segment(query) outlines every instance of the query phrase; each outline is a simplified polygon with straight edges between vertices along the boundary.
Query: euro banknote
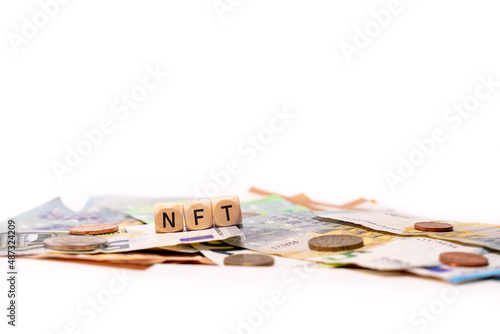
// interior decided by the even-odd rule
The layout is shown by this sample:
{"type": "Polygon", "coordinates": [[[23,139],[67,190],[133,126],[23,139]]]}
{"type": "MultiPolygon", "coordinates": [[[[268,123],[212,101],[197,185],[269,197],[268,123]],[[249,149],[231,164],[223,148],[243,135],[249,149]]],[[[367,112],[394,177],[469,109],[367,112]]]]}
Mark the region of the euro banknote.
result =
{"type": "MultiPolygon", "coordinates": [[[[228,244],[223,241],[214,241],[210,242],[206,242],[193,244],[192,246],[198,250],[208,259],[220,266],[224,266],[224,260],[227,256],[243,254],[256,254],[258,252],[235,246],[228,244]]],[[[274,259],[274,266],[277,267],[290,269],[291,268],[313,267],[330,268],[344,266],[341,264],[319,264],[311,262],[302,261],[290,258],[276,256],[274,259]]]]}
{"type": "MultiPolygon", "coordinates": [[[[479,247],[467,246],[447,241],[418,236],[404,237],[385,232],[375,231],[364,227],[342,222],[337,222],[327,219],[323,219],[310,212],[299,212],[295,213],[276,214],[247,218],[241,228],[244,236],[227,239],[226,243],[264,253],[308,261],[330,264],[350,264],[376,270],[405,270],[418,267],[435,267],[440,265],[439,256],[442,252],[453,251],[473,252],[479,254],[490,254],[486,249],[479,247]],[[335,252],[320,252],[309,249],[308,242],[311,238],[326,235],[345,235],[347,234],[362,237],[364,241],[364,246],[354,250],[335,252]]],[[[491,252],[493,260],[489,266],[481,268],[486,276],[498,275],[500,254],[491,252]]]]}
{"type": "Polygon", "coordinates": [[[125,212],[132,209],[149,206],[152,206],[157,203],[166,202],[170,202],[186,200],[186,198],[178,197],[150,197],[128,196],[123,196],[110,195],[106,196],[93,196],[88,199],[82,211],[88,211],[92,210],[96,208],[101,208],[106,209],[112,211],[124,213],[125,212]]]}
{"type": "Polygon", "coordinates": [[[369,210],[380,209],[380,205],[376,201],[367,199],[361,198],[355,200],[341,205],[337,204],[327,203],[314,201],[307,196],[303,193],[298,194],[293,196],[286,196],[253,187],[248,191],[251,193],[263,196],[269,196],[274,194],[278,195],[284,199],[296,205],[302,206],[314,211],[321,210],[323,211],[328,210],[369,210]]]}
{"type": "Polygon", "coordinates": [[[248,212],[261,214],[265,214],[275,212],[292,212],[309,211],[309,209],[304,206],[295,204],[287,200],[280,196],[275,194],[276,195],[270,195],[263,198],[252,201],[241,202],[241,210],[244,212],[248,212]]]}
{"type": "MultiPolygon", "coordinates": [[[[87,207],[80,212],[76,212],[70,209],[64,204],[60,198],[56,198],[44,204],[12,218],[16,223],[16,228],[18,232],[29,231],[62,231],[69,230],[71,227],[88,224],[92,224],[113,223],[122,226],[141,225],[144,223],[124,213],[102,207],[87,207]]],[[[6,232],[8,224],[5,222],[0,225],[0,232],[6,232]]]]}
{"type": "Polygon", "coordinates": [[[119,253],[97,254],[89,254],[81,253],[77,254],[57,253],[51,253],[31,255],[27,258],[42,259],[51,259],[77,261],[82,261],[102,263],[125,264],[130,264],[147,266],[159,263],[174,263],[178,264],[182,263],[191,264],[205,264],[214,265],[215,263],[200,254],[189,254],[173,252],[166,252],[152,251],[150,252],[135,252],[119,253]]]}
{"type": "MultiPolygon", "coordinates": [[[[102,234],[98,236],[106,238],[108,242],[106,247],[92,251],[85,252],[86,254],[127,252],[152,248],[194,243],[202,241],[209,241],[222,240],[242,234],[237,226],[223,227],[217,227],[209,229],[196,231],[189,231],[173,233],[156,233],[154,225],[143,225],[134,226],[122,226],[116,233],[102,234]]],[[[66,236],[70,234],[66,231],[28,231],[26,232],[16,232],[16,245],[23,245],[16,248],[16,255],[40,254],[54,251],[44,247],[44,239],[57,236],[66,236]]],[[[0,233],[0,255],[7,255],[7,233],[0,233]]],[[[80,253],[78,252],[63,252],[66,253],[80,253]]]]}
{"type": "Polygon", "coordinates": [[[453,231],[447,232],[438,232],[422,231],[414,229],[414,224],[418,222],[437,221],[427,218],[419,217],[397,212],[393,210],[381,210],[377,211],[319,211],[315,212],[318,216],[338,221],[348,222],[366,227],[374,230],[388,232],[408,236],[425,236],[437,239],[463,243],[471,245],[481,246],[500,251],[500,226],[475,223],[467,223],[447,221],[442,221],[453,225],[453,231]]]}
{"type": "Polygon", "coordinates": [[[454,267],[442,264],[433,267],[411,268],[406,271],[422,276],[431,277],[447,280],[452,283],[461,283],[488,278],[500,279],[499,274],[500,276],[500,254],[491,252],[483,254],[483,255],[488,258],[489,265],[485,267],[470,268],[466,267],[454,267]]]}

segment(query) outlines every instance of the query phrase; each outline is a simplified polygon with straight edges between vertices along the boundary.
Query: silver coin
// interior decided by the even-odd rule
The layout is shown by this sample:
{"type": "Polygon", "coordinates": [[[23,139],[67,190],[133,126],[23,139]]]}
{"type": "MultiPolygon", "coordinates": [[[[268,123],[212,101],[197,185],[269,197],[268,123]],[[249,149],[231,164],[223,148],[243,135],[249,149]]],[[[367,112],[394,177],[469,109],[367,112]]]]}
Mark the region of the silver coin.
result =
{"type": "Polygon", "coordinates": [[[241,266],[271,266],[274,264],[274,260],[271,256],[260,254],[238,254],[234,255],[231,255],[224,258],[224,265],[241,266]]]}
{"type": "Polygon", "coordinates": [[[310,239],[308,243],[311,250],[320,251],[328,251],[332,252],[350,250],[362,247],[364,246],[363,238],[357,236],[351,235],[324,235],[326,236],[321,236],[310,239]]]}
{"type": "Polygon", "coordinates": [[[88,251],[93,250],[107,246],[107,239],[101,237],[89,236],[64,236],[62,237],[56,237],[45,239],[44,242],[45,246],[50,249],[64,251],[88,251]]]}

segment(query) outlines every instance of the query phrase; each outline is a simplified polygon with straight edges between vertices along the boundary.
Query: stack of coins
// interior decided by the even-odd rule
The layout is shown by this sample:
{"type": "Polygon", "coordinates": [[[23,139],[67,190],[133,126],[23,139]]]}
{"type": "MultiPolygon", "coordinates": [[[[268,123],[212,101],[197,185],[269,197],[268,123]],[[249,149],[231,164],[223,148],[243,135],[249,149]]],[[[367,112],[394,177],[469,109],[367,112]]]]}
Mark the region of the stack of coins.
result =
{"type": "Polygon", "coordinates": [[[101,237],[91,236],[89,235],[93,235],[111,233],[117,232],[119,228],[117,224],[88,224],[70,228],[69,232],[72,236],[59,237],[49,238],[44,240],[44,243],[47,248],[60,251],[91,251],[96,249],[105,247],[107,244],[107,239],[101,237]]]}
{"type": "Polygon", "coordinates": [[[44,243],[47,248],[60,251],[89,251],[104,247],[107,245],[107,241],[105,238],[92,236],[68,236],[64,237],[57,237],[45,239],[44,243]]]}

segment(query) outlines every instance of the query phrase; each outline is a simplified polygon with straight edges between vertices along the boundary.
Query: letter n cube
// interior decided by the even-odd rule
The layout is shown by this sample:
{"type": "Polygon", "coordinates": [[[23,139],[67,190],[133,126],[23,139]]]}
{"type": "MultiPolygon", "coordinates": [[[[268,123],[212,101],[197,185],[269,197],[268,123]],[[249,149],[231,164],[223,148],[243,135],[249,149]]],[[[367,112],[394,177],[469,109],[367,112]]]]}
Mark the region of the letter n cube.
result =
{"type": "Polygon", "coordinates": [[[169,202],[159,203],[154,205],[155,229],[157,233],[182,232],[184,228],[183,215],[183,205],[179,203],[169,202]]]}

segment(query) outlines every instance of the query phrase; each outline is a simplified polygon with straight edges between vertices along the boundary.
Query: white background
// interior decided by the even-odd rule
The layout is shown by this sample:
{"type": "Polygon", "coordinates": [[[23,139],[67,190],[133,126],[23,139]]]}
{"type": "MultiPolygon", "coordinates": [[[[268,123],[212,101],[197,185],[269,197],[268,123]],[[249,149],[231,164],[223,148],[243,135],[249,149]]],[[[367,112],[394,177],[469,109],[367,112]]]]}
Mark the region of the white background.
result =
{"type": "MultiPolygon", "coordinates": [[[[341,49],[341,42],[353,44],[359,30],[375,21],[371,13],[387,9],[389,1],[321,1],[263,0],[221,1],[232,8],[221,16],[210,1],[71,1],[61,5],[47,24],[15,48],[12,35],[22,36],[23,26],[42,10],[38,1],[3,2],[0,6],[0,68],[1,110],[0,219],[9,218],[60,195],[77,209],[88,196],[99,194],[190,196],[213,180],[209,173],[220,173],[232,159],[238,161],[242,170],[220,189],[220,193],[244,193],[251,185],[288,194],[305,192],[314,199],[342,203],[359,197],[374,198],[384,205],[422,216],[499,224],[498,198],[500,86],[455,130],[442,119],[447,109],[473,95],[482,75],[500,82],[499,5],[492,1],[400,1],[400,11],[348,61],[341,49]],[[417,148],[415,141],[430,137],[434,128],[444,128],[448,137],[393,192],[383,174],[397,171],[400,156],[407,157],[417,148]],[[53,169],[54,162],[65,163],[68,146],[74,149],[105,117],[112,120],[115,128],[74,168],[59,180],[53,169]],[[122,120],[112,109],[113,102],[142,83],[148,67],[166,70],[170,75],[122,120]],[[274,116],[273,109],[286,107],[296,117],[251,159],[237,149],[264,130],[274,116]]],[[[251,309],[252,287],[281,284],[277,276],[253,285],[252,271],[217,272],[217,268],[191,268],[192,278],[182,268],[161,266],[134,280],[134,286],[83,332],[109,332],[116,328],[137,330],[153,322],[158,330],[201,328],[212,318],[208,332],[231,331],[235,317],[251,309]],[[155,294],[154,289],[175,274],[181,276],[175,294],[155,294]],[[226,282],[231,287],[219,298],[226,282]],[[239,299],[237,290],[247,296],[239,299]]],[[[256,332],[275,332],[290,329],[322,328],[332,331],[349,326],[372,331],[371,324],[385,327],[381,332],[418,332],[406,319],[421,306],[428,305],[447,285],[434,281],[410,278],[380,278],[367,274],[341,270],[318,274],[318,286],[306,288],[256,332]]],[[[22,264],[20,332],[38,327],[41,332],[59,332],[74,314],[74,305],[107,284],[112,271],[105,268],[23,260],[22,264]],[[71,281],[79,284],[68,292],[71,281]]],[[[499,282],[483,282],[468,288],[425,332],[487,328],[495,320],[490,311],[499,303],[489,297],[499,282]],[[467,314],[479,320],[474,326],[461,326],[467,314]]]]}

